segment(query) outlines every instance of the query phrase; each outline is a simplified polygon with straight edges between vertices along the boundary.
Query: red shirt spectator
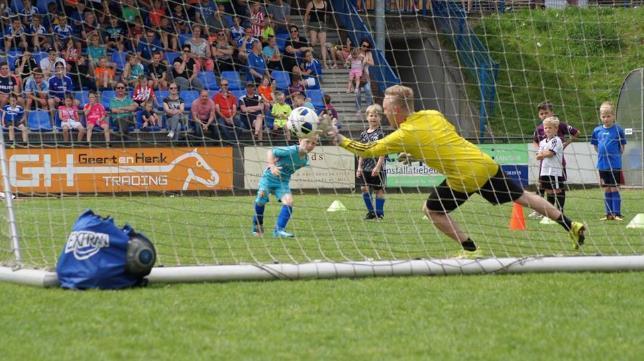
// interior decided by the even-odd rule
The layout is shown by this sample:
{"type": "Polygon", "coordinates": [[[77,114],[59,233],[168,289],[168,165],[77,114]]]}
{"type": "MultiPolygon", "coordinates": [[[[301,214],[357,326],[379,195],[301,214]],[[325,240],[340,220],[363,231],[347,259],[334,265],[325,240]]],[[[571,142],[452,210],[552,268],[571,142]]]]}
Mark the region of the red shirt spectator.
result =
{"type": "Polygon", "coordinates": [[[220,114],[228,118],[233,116],[237,106],[238,101],[236,97],[231,93],[226,90],[222,90],[222,91],[216,94],[213,99],[215,104],[219,107],[220,114]]]}
{"type": "Polygon", "coordinates": [[[210,117],[215,111],[215,104],[213,100],[209,99],[196,99],[192,102],[191,109],[194,118],[195,114],[197,118],[204,123],[208,121],[210,117]]]}

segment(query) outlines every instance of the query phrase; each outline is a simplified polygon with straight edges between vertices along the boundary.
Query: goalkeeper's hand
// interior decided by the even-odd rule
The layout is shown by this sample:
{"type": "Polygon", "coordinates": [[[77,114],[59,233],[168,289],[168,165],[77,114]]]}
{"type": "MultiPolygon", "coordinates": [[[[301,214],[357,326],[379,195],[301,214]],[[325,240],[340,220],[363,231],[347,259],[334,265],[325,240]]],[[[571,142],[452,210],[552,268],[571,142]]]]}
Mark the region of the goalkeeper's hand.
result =
{"type": "Polygon", "coordinates": [[[406,165],[410,165],[414,160],[411,154],[410,153],[402,152],[398,154],[398,162],[400,162],[406,165]]]}

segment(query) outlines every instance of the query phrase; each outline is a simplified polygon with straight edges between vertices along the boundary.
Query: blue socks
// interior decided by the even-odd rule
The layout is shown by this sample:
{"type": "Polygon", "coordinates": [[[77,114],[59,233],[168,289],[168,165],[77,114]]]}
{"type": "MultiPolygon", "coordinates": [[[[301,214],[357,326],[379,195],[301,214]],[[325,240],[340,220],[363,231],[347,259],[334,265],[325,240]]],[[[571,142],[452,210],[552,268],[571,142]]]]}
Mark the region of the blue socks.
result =
{"type": "Polygon", "coordinates": [[[375,205],[376,203],[376,208],[375,212],[376,216],[380,217],[384,217],[384,207],[385,199],[383,198],[376,198],[375,205]]]}
{"type": "Polygon", "coordinates": [[[619,192],[605,192],[605,209],[607,215],[621,215],[621,196],[619,192]]]}
{"type": "Polygon", "coordinates": [[[260,205],[256,203],[255,206],[255,215],[253,218],[253,225],[263,225],[263,219],[264,215],[265,205],[260,205]]]}
{"type": "Polygon", "coordinates": [[[277,219],[276,228],[281,230],[285,229],[288,222],[291,216],[293,208],[292,206],[283,205],[279,215],[277,219]]]}
{"type": "Polygon", "coordinates": [[[362,193],[362,196],[367,209],[370,212],[374,212],[374,209],[372,201],[371,195],[369,192],[366,192],[362,193]]]}

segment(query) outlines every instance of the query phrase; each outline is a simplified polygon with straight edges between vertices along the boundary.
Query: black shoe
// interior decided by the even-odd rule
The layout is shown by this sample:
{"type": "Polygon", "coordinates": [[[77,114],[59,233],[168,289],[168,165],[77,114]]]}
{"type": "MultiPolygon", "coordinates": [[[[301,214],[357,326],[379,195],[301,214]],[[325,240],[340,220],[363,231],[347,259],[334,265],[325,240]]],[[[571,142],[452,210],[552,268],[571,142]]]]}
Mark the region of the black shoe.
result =
{"type": "Polygon", "coordinates": [[[364,219],[367,220],[375,219],[377,218],[376,214],[372,211],[371,211],[367,213],[364,219]]]}

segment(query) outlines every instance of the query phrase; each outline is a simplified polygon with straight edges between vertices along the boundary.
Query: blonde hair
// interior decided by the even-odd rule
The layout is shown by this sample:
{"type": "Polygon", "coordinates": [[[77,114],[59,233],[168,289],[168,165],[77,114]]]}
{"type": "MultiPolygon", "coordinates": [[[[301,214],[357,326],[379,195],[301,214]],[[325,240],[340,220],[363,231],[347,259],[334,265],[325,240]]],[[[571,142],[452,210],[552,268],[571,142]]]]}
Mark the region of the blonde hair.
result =
{"type": "Polygon", "coordinates": [[[394,98],[396,104],[403,108],[407,107],[406,108],[409,113],[414,112],[414,93],[412,88],[406,86],[400,85],[395,85],[390,87],[385,90],[385,96],[388,96],[394,98]]]}
{"type": "Polygon", "coordinates": [[[382,117],[384,113],[382,106],[381,106],[378,104],[373,104],[369,106],[368,106],[365,111],[365,114],[374,113],[380,117],[382,118],[382,117]]]}
{"type": "Polygon", "coordinates": [[[615,111],[615,109],[613,103],[609,101],[604,101],[600,106],[600,115],[601,113],[605,113],[607,112],[614,115],[615,111]]]}
{"type": "Polygon", "coordinates": [[[549,125],[553,126],[556,128],[558,128],[560,121],[557,116],[550,116],[552,117],[548,117],[543,120],[543,124],[544,126],[549,125]]]}

